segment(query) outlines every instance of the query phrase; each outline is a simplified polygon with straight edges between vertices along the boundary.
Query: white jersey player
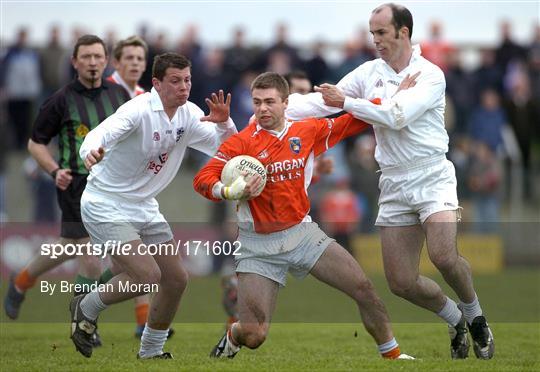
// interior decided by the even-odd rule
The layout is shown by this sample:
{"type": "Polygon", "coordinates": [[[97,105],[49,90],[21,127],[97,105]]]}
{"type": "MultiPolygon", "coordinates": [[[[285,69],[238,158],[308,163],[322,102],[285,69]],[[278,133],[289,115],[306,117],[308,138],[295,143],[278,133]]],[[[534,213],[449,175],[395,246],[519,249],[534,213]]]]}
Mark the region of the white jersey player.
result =
{"type": "Polygon", "coordinates": [[[171,354],[163,352],[163,346],[183,292],[187,283],[187,275],[178,253],[170,249],[162,254],[150,255],[138,249],[149,244],[163,244],[167,246],[176,246],[169,226],[160,212],[155,196],[168,185],[178,171],[187,147],[195,148],[210,155],[215,153],[220,143],[237,131],[230,117],[230,95],[225,99],[222,91],[207,100],[211,113],[207,116],[195,105],[187,101],[191,87],[190,61],[183,56],[173,53],[166,53],[155,57],[153,69],[153,91],[138,96],[124,105],[95,131],[90,131],[81,147],[80,154],[90,171],[89,181],[81,200],[81,214],[93,244],[119,243],[127,251],[117,252],[111,257],[125,270],[106,283],[111,290],[104,292],[94,291],[85,296],[75,297],[71,303],[72,325],[72,339],[78,351],[88,358],[92,353],[91,336],[95,332],[98,314],[109,305],[152,291],[153,295],[146,327],[142,336],[138,358],[171,358],[171,354]],[[136,291],[123,291],[127,282],[139,284],[136,291]]]}
{"type": "Polygon", "coordinates": [[[448,137],[443,122],[445,87],[445,80],[442,71],[421,56],[419,47],[412,47],[411,40],[413,22],[411,13],[402,6],[389,3],[374,9],[370,21],[370,30],[381,58],[363,64],[343,78],[336,86],[324,84],[316,88],[317,94],[291,96],[286,116],[295,119],[311,116],[324,116],[343,109],[374,126],[377,143],[375,157],[381,168],[379,211],[376,224],[381,226],[382,251],[386,277],[393,292],[417,305],[435,312],[449,324],[452,358],[467,358],[468,352],[467,324],[472,337],[476,356],[483,359],[492,358],[494,351],[493,338],[473,287],[470,265],[456,250],[456,223],[459,217],[454,165],[444,156],[448,149],[448,137]],[[425,238],[430,259],[462,301],[459,306],[444,294],[438,284],[426,277],[419,275],[419,255],[425,238]],[[382,105],[375,105],[368,100],[382,98],[382,105]]]}

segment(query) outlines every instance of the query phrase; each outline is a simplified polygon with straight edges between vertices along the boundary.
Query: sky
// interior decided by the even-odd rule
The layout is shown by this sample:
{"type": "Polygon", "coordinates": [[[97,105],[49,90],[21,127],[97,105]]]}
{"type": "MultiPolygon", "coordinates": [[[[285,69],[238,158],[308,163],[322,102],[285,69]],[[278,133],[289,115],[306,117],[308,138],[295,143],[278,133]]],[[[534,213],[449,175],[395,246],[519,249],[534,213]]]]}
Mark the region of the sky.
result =
{"type": "MultiPolygon", "coordinates": [[[[189,24],[197,25],[201,41],[206,44],[219,46],[230,42],[233,28],[238,25],[245,26],[247,42],[268,43],[272,41],[277,22],[288,22],[291,42],[301,44],[320,38],[329,42],[344,42],[362,27],[367,27],[370,12],[382,2],[341,0],[333,1],[164,1],[139,0],[125,1],[50,1],[0,0],[1,14],[1,39],[4,44],[12,41],[17,29],[23,25],[30,27],[30,41],[35,44],[45,42],[50,25],[55,23],[61,26],[64,43],[70,43],[69,32],[75,25],[104,37],[106,30],[115,30],[118,37],[123,38],[136,33],[138,26],[144,23],[152,30],[166,32],[169,41],[177,40],[189,24]]],[[[513,33],[518,41],[525,43],[530,42],[534,23],[540,20],[540,1],[527,1],[407,1],[399,2],[410,9],[414,17],[413,42],[425,39],[429,24],[434,18],[443,22],[445,38],[456,43],[484,44],[495,45],[499,39],[499,22],[505,18],[513,23],[513,33]]]]}

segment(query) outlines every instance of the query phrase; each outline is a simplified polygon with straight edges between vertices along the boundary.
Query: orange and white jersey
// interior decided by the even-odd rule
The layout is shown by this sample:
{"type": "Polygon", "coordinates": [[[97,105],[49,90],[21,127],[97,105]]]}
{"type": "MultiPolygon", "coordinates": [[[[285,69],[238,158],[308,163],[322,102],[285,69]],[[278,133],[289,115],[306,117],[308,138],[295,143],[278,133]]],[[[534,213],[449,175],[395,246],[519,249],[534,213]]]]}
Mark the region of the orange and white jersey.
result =
{"type": "Polygon", "coordinates": [[[130,98],[134,98],[134,97],[139,95],[145,93],[145,91],[141,86],[137,85],[136,85],[135,89],[131,89],[116,70],[115,72],[114,70],[113,74],[108,77],[107,76],[107,80],[122,86],[128,93],[130,96],[130,98]]]}
{"type": "Polygon", "coordinates": [[[262,193],[256,198],[246,201],[239,201],[237,208],[238,223],[243,228],[253,230],[258,233],[269,233],[286,229],[299,223],[312,221],[308,215],[310,207],[307,190],[312,178],[314,158],[347,137],[360,133],[369,127],[366,123],[348,114],[332,119],[318,119],[312,118],[296,121],[286,120],[284,129],[280,132],[265,130],[253,121],[241,132],[232,136],[223,143],[214,157],[199,171],[194,180],[194,189],[210,200],[219,201],[214,192],[216,184],[220,181],[221,171],[228,160],[239,155],[247,155],[257,158],[265,167],[267,174],[267,183],[262,193]]]}

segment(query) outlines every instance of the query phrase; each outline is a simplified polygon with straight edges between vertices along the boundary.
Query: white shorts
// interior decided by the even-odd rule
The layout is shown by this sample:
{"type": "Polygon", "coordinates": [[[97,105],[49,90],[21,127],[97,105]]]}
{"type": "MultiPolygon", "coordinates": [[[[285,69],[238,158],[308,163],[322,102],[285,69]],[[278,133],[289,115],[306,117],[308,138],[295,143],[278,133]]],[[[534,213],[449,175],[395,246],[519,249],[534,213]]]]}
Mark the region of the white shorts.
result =
{"type": "Polygon", "coordinates": [[[437,212],[460,209],[457,196],[457,184],[454,165],[443,155],[417,161],[412,165],[387,169],[383,169],[379,182],[380,195],[378,216],[375,224],[379,226],[406,226],[424,223],[429,216],[437,212]]]}
{"type": "Polygon", "coordinates": [[[81,214],[84,225],[89,234],[93,244],[104,244],[108,241],[114,241],[118,243],[124,243],[140,239],[145,244],[155,244],[167,242],[174,237],[169,225],[159,210],[159,204],[155,198],[136,202],[106,193],[101,192],[87,186],[81,197],[81,214]]]}
{"type": "Polygon", "coordinates": [[[240,230],[238,239],[241,245],[239,256],[235,256],[237,273],[254,273],[266,277],[276,282],[285,287],[287,272],[298,278],[304,278],[311,270],[330,243],[335,240],[327,236],[318,226],[315,222],[303,222],[285,230],[268,234],[260,234],[240,230]]]}

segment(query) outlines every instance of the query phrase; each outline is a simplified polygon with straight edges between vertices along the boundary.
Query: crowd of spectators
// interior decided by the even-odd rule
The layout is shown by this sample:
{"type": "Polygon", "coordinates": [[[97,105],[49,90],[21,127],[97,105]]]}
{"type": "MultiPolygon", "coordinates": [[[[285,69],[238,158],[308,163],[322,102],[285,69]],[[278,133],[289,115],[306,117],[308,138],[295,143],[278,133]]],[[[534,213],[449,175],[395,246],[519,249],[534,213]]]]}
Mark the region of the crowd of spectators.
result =
{"type": "MultiPolygon", "coordinates": [[[[420,42],[424,56],[442,69],[447,79],[447,102],[446,123],[450,138],[449,157],[456,167],[460,200],[473,206],[472,220],[497,221],[500,215],[501,203],[508,199],[512,181],[508,175],[509,166],[520,168],[522,177],[518,194],[524,200],[537,200],[540,196],[534,189],[534,176],[538,177],[540,122],[540,25],[535,25],[531,41],[526,45],[515,42],[510,23],[500,23],[500,37],[497,45],[474,48],[479,63],[465,66],[462,59],[463,48],[445,38],[443,24],[435,20],[430,26],[428,39],[420,42]]],[[[163,33],[152,33],[148,27],[141,27],[137,33],[149,43],[148,67],[139,84],[147,90],[151,88],[151,67],[154,56],[173,49],[192,60],[193,85],[190,100],[201,107],[206,107],[204,100],[211,92],[221,89],[233,93],[232,116],[241,131],[252,114],[249,88],[251,80],[261,71],[273,71],[285,74],[295,70],[303,70],[315,86],[324,82],[336,83],[339,79],[365,61],[376,58],[368,30],[359,30],[355,36],[341,45],[329,45],[319,40],[301,48],[291,42],[287,24],[278,24],[273,41],[268,45],[251,45],[246,42],[246,30],[240,27],[234,29],[230,44],[223,47],[202,44],[196,25],[188,26],[178,41],[163,33]],[[339,58],[327,58],[332,53],[339,58]]],[[[11,151],[25,151],[30,129],[38,107],[50,95],[74,76],[70,63],[70,47],[61,44],[60,28],[52,26],[47,44],[37,48],[28,44],[30,29],[20,28],[16,40],[1,49],[0,90],[0,195],[4,198],[6,158],[11,151]]],[[[356,203],[353,219],[355,231],[372,231],[376,211],[378,174],[373,155],[375,138],[369,133],[346,142],[331,152],[330,156],[334,157],[334,172],[312,187],[313,211],[322,220],[333,220],[326,215],[329,211],[336,212],[335,201],[328,200],[328,194],[354,196],[356,203]]],[[[38,167],[29,160],[24,166],[35,193],[34,220],[39,221],[55,220],[54,209],[46,207],[54,197],[54,188],[47,176],[40,173],[38,167]],[[50,209],[52,214],[42,212],[50,209]]],[[[113,32],[103,36],[111,48],[116,40],[113,32]]],[[[75,30],[72,37],[75,41],[83,32],[75,30]]],[[[5,203],[0,200],[0,213],[5,214],[5,203]]],[[[341,224],[344,231],[351,232],[350,224],[341,224]]],[[[489,231],[489,226],[483,225],[476,230],[489,231]]],[[[201,159],[194,155],[195,163],[200,163],[201,159]]]]}

